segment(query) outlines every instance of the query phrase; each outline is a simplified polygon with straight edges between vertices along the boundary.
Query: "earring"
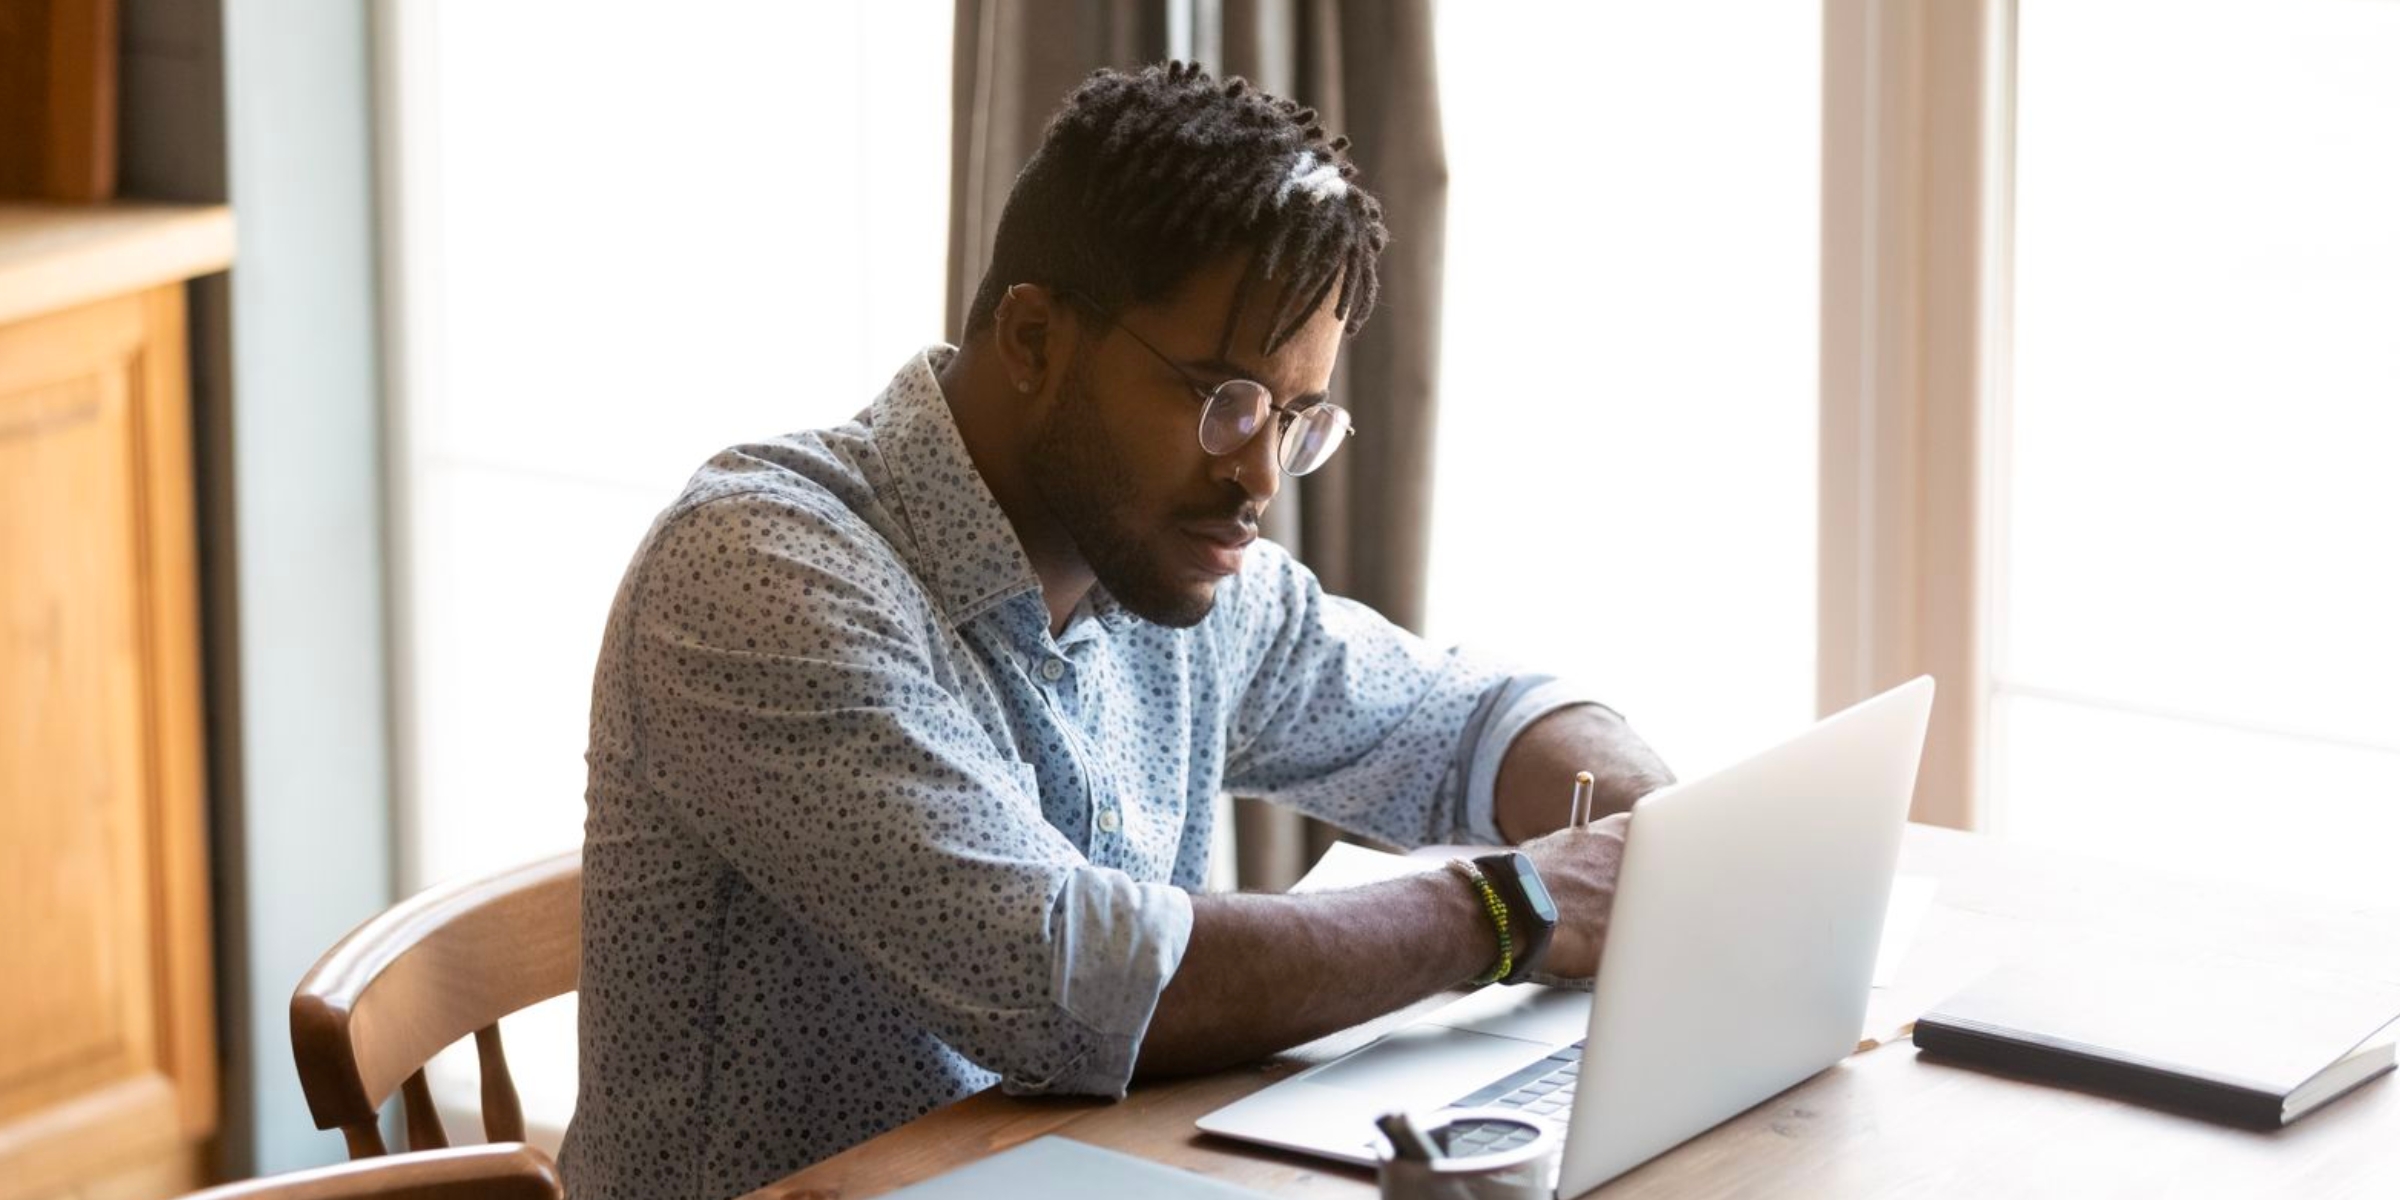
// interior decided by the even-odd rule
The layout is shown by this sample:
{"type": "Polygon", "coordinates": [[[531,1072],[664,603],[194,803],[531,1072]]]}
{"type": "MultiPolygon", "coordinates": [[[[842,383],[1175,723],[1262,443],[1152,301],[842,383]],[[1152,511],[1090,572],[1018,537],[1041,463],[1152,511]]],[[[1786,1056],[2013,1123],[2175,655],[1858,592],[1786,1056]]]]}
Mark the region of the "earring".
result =
{"type": "Polygon", "coordinates": [[[1019,392],[1029,394],[1034,390],[1034,383],[1030,380],[1021,380],[1017,380],[1016,387],[1019,392]]]}
{"type": "Polygon", "coordinates": [[[1243,464],[1237,462],[1234,467],[1232,478],[1234,482],[1239,483],[1241,479],[1243,468],[1243,464]]]}

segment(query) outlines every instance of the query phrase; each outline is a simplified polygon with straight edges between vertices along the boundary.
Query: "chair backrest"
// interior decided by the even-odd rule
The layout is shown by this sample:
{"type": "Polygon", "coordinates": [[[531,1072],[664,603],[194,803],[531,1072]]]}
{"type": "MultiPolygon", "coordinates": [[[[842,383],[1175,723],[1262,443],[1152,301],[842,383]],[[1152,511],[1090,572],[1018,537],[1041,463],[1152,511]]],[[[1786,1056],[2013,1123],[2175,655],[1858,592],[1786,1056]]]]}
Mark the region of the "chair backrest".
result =
{"type": "Polygon", "coordinates": [[[500,1041],[499,1019],[541,1001],[576,990],[580,967],[581,859],[579,850],[486,877],[431,888],[370,919],[341,940],[312,967],[293,994],[291,1009],[293,1047],[304,1092],[317,1128],[343,1130],[353,1160],[386,1153],[378,1126],[378,1110],[397,1088],[404,1096],[409,1149],[424,1150],[448,1145],[422,1068],[436,1053],[471,1033],[477,1039],[484,1131],[493,1142],[522,1141],[525,1124],[500,1041]]]}
{"type": "Polygon", "coordinates": [[[394,1155],[230,1184],[192,1194],[184,1200],[563,1200],[563,1188],[552,1159],[537,1149],[523,1144],[495,1144],[394,1155]]]}

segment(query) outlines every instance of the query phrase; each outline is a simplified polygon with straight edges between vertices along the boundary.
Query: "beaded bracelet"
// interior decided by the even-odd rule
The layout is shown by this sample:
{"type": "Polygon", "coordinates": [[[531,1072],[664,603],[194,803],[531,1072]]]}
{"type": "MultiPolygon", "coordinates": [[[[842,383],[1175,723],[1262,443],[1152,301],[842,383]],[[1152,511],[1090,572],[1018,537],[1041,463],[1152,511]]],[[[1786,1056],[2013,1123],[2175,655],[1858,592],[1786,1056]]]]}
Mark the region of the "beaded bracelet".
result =
{"type": "Polygon", "coordinates": [[[1467,880],[1477,892],[1494,924],[1499,948],[1498,960],[1491,969],[1473,980],[1476,985],[1485,985],[1508,976],[1513,967],[1513,944],[1509,929],[1509,914],[1507,905],[1476,864],[1468,860],[1450,860],[1446,865],[1467,880]]]}

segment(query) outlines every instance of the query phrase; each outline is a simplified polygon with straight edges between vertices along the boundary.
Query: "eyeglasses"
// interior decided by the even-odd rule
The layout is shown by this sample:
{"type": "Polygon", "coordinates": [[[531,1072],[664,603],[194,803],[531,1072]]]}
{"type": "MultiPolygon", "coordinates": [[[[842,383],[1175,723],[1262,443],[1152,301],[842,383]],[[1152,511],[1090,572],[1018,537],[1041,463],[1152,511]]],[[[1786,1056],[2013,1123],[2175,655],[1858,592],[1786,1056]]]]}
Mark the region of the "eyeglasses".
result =
{"type": "Polygon", "coordinates": [[[1203,404],[1198,433],[1201,447],[1212,456],[1227,456],[1244,448],[1262,429],[1270,412],[1278,421],[1277,460],[1285,475],[1303,476],[1323,466],[1355,431],[1347,409],[1322,401],[1297,409],[1275,403],[1269,388],[1255,381],[1236,376],[1210,388],[1191,375],[1183,366],[1112,316],[1087,296],[1073,292],[1062,292],[1108,320],[1178,374],[1203,404]]]}

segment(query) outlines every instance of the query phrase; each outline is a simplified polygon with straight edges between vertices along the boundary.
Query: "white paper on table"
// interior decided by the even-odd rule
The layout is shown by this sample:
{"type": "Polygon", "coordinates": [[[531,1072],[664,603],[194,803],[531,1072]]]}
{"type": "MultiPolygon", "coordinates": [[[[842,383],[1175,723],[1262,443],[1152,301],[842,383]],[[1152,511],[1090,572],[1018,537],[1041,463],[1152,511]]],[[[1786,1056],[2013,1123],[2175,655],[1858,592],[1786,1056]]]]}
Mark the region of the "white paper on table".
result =
{"type": "MultiPolygon", "coordinates": [[[[1294,894],[1355,887],[1440,869],[1449,856],[1391,854],[1344,842],[1331,845],[1317,863],[1288,890],[1294,894]]],[[[1489,853],[1493,847],[1474,848],[1473,853],[1489,853]]]]}
{"type": "MultiPolygon", "coordinates": [[[[1439,869],[1450,858],[1494,851],[1493,847],[1429,847],[1407,855],[1391,854],[1347,843],[1335,843],[1289,891],[1299,893],[1356,887],[1439,869]]],[[[1873,987],[1888,987],[1898,976],[1899,967],[1933,901],[1939,883],[1935,878],[1903,875],[1894,879],[1873,976],[1873,987]]]]}
{"type": "Polygon", "coordinates": [[[1917,931],[1932,905],[1940,881],[1931,877],[1901,875],[1895,878],[1888,904],[1871,985],[1878,988],[1890,986],[1897,981],[1900,966],[1914,940],[1917,931]]]}

